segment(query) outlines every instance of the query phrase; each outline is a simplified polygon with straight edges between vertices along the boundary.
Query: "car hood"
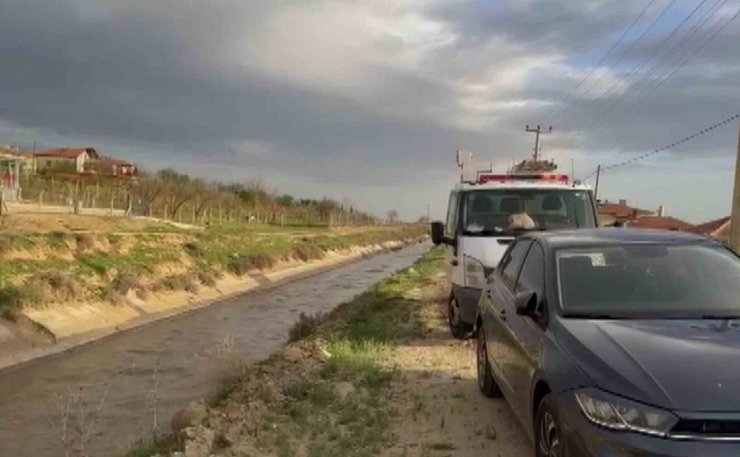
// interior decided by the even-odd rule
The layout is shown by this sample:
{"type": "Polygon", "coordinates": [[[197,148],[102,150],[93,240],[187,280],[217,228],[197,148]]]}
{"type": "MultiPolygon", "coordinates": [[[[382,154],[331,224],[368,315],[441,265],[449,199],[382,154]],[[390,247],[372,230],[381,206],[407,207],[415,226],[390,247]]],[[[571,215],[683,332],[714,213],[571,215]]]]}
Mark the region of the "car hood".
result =
{"type": "Polygon", "coordinates": [[[509,236],[503,237],[485,237],[465,236],[462,245],[462,249],[464,254],[479,261],[487,268],[495,268],[506,250],[514,238],[509,236]]]}
{"type": "Polygon", "coordinates": [[[740,411],[740,329],[737,322],[725,320],[611,320],[561,319],[562,329],[558,333],[558,340],[562,347],[586,373],[598,388],[636,400],[674,410],[695,411],[740,411]]]}

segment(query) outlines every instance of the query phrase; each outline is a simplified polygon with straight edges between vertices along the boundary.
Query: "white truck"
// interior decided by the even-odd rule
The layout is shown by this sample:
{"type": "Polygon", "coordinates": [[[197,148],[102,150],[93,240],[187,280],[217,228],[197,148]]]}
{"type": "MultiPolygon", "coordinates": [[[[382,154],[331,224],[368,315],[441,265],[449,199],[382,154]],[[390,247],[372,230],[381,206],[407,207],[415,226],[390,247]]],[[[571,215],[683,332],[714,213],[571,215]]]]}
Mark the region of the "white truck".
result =
{"type": "Polygon", "coordinates": [[[452,284],[448,307],[448,319],[451,332],[456,338],[465,338],[470,334],[476,317],[479,298],[489,276],[496,266],[511,242],[520,232],[527,230],[553,230],[597,227],[597,215],[591,190],[588,186],[578,183],[572,183],[567,175],[548,173],[524,173],[520,172],[506,174],[478,173],[475,179],[457,184],[450,194],[446,222],[432,222],[431,232],[434,244],[447,244],[446,269],[452,284]]]}

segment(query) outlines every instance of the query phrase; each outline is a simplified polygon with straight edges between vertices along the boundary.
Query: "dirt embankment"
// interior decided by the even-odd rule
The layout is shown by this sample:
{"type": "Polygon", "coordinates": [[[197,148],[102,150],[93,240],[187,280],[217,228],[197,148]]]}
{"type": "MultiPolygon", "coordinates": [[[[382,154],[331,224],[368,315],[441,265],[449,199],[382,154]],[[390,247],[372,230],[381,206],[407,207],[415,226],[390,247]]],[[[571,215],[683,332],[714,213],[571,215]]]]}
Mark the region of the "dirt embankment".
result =
{"type": "Polygon", "coordinates": [[[505,401],[485,399],[477,390],[473,352],[469,343],[452,340],[446,328],[442,310],[448,285],[441,273],[441,251],[434,250],[417,264],[385,281],[338,309],[325,319],[304,318],[291,332],[292,343],[266,361],[254,366],[239,366],[235,376],[226,380],[206,401],[194,402],[172,419],[173,434],[136,445],[131,455],[199,456],[352,457],[371,456],[394,457],[475,456],[484,455],[514,457],[532,455],[531,444],[505,401]]]}
{"type": "Polygon", "coordinates": [[[341,228],[288,228],[236,225],[213,227],[196,230],[179,229],[161,223],[113,217],[17,214],[0,220],[0,367],[11,365],[46,353],[48,347],[63,348],[152,320],[180,312],[259,287],[268,286],[382,250],[397,247],[424,237],[424,228],[407,226],[341,228]],[[39,230],[29,230],[34,224],[39,230]]]}

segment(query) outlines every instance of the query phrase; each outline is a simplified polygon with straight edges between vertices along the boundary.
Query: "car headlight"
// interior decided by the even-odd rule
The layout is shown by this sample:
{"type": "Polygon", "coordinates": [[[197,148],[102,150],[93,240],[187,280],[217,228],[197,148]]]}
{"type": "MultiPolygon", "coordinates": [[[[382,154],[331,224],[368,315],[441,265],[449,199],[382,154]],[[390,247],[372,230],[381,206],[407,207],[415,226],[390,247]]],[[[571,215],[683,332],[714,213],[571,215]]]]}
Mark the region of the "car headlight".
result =
{"type": "Polygon", "coordinates": [[[677,422],[678,418],[670,412],[629,400],[592,388],[575,390],[575,397],[584,415],[592,422],[600,426],[617,430],[626,430],[661,436],[666,436],[677,422]]]}
{"type": "Polygon", "coordinates": [[[469,256],[465,256],[464,259],[466,286],[476,288],[483,289],[486,284],[486,277],[484,265],[479,261],[469,256]]]}

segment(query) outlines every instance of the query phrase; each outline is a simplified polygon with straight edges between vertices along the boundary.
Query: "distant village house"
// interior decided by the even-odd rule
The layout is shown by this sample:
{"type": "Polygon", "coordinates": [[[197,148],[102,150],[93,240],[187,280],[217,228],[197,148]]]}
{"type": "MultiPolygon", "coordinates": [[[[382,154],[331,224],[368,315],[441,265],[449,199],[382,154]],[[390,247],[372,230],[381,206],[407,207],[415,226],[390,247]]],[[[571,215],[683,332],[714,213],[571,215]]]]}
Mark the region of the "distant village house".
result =
{"type": "Polygon", "coordinates": [[[47,150],[34,154],[35,162],[35,171],[41,173],[49,171],[62,171],[76,173],[84,173],[86,170],[86,166],[89,162],[98,160],[99,156],[97,152],[94,148],[89,147],[85,148],[64,148],[47,150]]]}
{"type": "Polygon", "coordinates": [[[72,173],[83,175],[96,175],[123,178],[133,178],[138,176],[138,169],[135,164],[123,160],[102,156],[92,147],[84,148],[61,148],[44,151],[34,154],[35,162],[35,171],[39,173],[55,172],[72,173]]]}

